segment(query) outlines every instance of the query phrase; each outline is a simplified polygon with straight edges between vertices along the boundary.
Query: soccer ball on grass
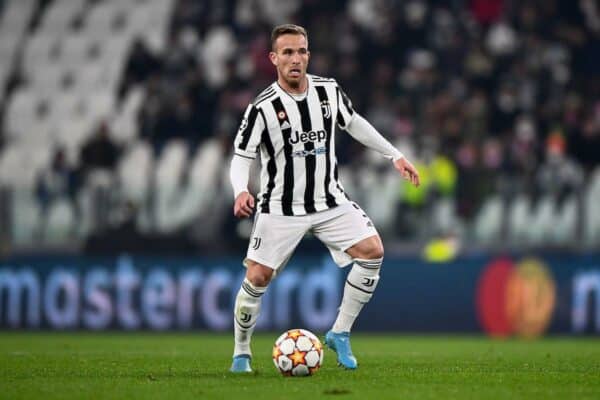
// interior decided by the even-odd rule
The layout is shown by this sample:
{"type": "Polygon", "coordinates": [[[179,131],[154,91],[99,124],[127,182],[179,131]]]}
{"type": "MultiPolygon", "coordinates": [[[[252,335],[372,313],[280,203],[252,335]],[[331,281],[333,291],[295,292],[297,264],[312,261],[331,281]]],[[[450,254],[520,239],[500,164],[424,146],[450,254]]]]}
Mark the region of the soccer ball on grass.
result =
{"type": "Polygon", "coordinates": [[[323,347],[317,336],[309,331],[302,329],[293,329],[282,334],[276,341],[272,353],[273,361],[277,369],[285,376],[306,376],[313,375],[320,367],[323,361],[323,347]]]}

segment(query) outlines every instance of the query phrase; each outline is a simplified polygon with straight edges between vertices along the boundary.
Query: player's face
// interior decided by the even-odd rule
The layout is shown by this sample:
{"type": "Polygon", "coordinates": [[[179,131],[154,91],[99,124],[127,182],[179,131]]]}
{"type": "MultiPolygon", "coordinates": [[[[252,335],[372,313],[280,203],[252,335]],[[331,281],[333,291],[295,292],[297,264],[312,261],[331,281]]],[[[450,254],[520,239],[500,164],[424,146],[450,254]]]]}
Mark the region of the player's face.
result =
{"type": "Polygon", "coordinates": [[[279,78],[284,80],[290,87],[299,87],[305,78],[310,55],[306,38],[300,34],[285,34],[277,38],[274,50],[269,55],[272,63],[276,66],[279,78]]]}

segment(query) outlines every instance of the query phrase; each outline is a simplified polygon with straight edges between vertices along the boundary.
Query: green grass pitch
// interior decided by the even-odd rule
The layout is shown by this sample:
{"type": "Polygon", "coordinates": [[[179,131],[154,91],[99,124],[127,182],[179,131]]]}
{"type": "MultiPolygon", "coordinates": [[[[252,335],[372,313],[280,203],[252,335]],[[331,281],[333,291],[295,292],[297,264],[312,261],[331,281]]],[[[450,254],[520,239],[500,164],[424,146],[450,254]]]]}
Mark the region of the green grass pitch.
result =
{"type": "Polygon", "coordinates": [[[336,365],[334,352],[326,350],[323,367],[315,376],[304,378],[283,378],[275,369],[270,356],[273,342],[279,334],[257,334],[253,343],[255,373],[243,376],[229,374],[232,345],[231,336],[205,333],[172,334],[132,333],[104,334],[84,333],[34,333],[0,332],[0,399],[68,399],[75,398],[98,399],[246,399],[251,400],[274,399],[511,399],[600,399],[600,339],[547,338],[535,341],[512,340],[494,341],[483,337],[378,335],[353,334],[353,350],[359,361],[359,370],[346,372],[336,365]]]}

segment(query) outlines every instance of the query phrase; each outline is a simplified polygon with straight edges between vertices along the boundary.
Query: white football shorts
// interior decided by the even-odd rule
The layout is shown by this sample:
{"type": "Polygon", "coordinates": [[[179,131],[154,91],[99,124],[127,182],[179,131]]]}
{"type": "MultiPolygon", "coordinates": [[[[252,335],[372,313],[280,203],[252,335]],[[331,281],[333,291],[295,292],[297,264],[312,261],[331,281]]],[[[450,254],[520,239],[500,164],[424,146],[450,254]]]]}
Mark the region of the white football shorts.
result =
{"type": "Polygon", "coordinates": [[[327,246],[331,253],[334,260],[338,266],[343,267],[351,263],[353,259],[344,251],[364,239],[378,234],[371,221],[364,211],[355,203],[349,202],[327,210],[300,216],[286,216],[256,213],[254,224],[244,265],[248,259],[252,260],[275,270],[275,274],[279,273],[285,266],[299,243],[306,233],[311,233],[327,246]]]}

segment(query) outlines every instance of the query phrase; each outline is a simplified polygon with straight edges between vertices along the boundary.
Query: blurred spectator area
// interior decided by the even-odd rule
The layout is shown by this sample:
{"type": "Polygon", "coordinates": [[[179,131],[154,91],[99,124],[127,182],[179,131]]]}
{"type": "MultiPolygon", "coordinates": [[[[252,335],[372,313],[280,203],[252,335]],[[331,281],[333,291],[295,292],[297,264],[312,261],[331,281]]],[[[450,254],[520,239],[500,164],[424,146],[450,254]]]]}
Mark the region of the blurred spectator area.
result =
{"type": "Polygon", "coordinates": [[[600,8],[596,0],[544,1],[473,0],[435,1],[344,0],[321,2],[310,0],[234,0],[221,2],[194,0],[0,0],[0,253],[34,249],[108,250],[147,243],[165,243],[165,250],[182,247],[226,251],[243,244],[250,227],[249,221],[238,222],[231,217],[232,196],[227,176],[232,141],[245,106],[277,76],[268,59],[270,29],[277,23],[294,22],[307,26],[312,57],[309,72],[335,77],[352,99],[356,109],[418,165],[424,183],[418,191],[401,181],[386,160],[338,132],[337,147],[342,181],[349,194],[364,206],[391,248],[396,243],[421,243],[434,238],[453,238],[472,247],[599,247],[600,241],[600,8]]]}

